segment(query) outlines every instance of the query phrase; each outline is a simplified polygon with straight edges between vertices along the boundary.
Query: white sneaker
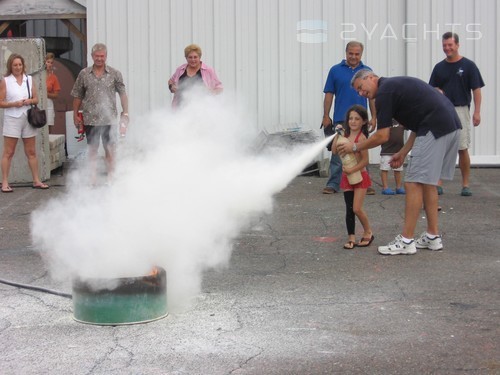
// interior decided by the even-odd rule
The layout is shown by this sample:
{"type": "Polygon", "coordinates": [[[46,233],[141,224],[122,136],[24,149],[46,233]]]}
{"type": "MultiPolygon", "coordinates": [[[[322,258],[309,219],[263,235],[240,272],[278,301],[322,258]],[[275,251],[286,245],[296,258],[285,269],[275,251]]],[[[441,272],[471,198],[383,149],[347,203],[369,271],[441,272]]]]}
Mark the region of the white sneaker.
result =
{"type": "Polygon", "coordinates": [[[426,232],[425,232],[420,235],[420,236],[416,241],[416,248],[421,249],[426,249],[435,251],[442,250],[443,248],[442,240],[441,236],[437,235],[433,238],[429,238],[426,232]]]}
{"type": "Polygon", "coordinates": [[[406,255],[411,254],[415,254],[417,250],[416,251],[415,241],[413,240],[408,244],[403,241],[401,235],[398,235],[395,239],[386,246],[379,246],[377,251],[381,254],[386,255],[395,255],[404,254],[406,255]]]}

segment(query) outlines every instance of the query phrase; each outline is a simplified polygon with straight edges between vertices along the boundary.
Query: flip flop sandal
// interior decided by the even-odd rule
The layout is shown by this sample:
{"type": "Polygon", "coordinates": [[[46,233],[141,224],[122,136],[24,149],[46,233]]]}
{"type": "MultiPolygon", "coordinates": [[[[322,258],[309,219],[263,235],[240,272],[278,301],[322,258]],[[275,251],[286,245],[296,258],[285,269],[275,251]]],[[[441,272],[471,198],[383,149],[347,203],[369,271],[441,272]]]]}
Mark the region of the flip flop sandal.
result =
{"type": "Polygon", "coordinates": [[[12,193],[14,190],[9,186],[5,188],[1,188],[2,193],[12,193]]]}
{"type": "Polygon", "coordinates": [[[350,250],[354,248],[356,245],[354,241],[348,241],[348,242],[344,244],[343,248],[346,249],[350,250]]]}
{"type": "Polygon", "coordinates": [[[361,239],[356,246],[359,247],[366,247],[370,246],[374,239],[374,235],[372,235],[371,238],[361,238],[361,239]]]}

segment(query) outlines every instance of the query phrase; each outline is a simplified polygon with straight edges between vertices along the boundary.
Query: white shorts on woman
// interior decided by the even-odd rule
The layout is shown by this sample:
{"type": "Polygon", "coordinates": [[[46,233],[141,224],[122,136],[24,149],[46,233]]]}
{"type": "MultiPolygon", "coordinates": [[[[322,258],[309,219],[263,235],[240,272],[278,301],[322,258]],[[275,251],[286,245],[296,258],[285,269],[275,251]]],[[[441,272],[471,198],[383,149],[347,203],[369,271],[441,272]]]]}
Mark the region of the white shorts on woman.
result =
{"type": "Polygon", "coordinates": [[[28,123],[26,114],[22,114],[19,118],[15,117],[8,116],[4,116],[3,133],[3,137],[22,138],[28,138],[35,137],[38,133],[38,129],[33,127],[28,123]]]}

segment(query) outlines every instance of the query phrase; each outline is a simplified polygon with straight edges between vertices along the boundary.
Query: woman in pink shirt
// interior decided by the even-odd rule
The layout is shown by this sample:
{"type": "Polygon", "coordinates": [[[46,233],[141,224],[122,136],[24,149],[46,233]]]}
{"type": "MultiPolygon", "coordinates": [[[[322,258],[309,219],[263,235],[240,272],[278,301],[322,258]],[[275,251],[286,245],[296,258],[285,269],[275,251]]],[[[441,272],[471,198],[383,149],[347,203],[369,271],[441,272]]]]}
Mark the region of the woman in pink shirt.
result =
{"type": "Polygon", "coordinates": [[[170,92],[174,94],[172,105],[174,107],[178,107],[186,98],[188,90],[197,86],[205,87],[211,93],[217,94],[222,92],[223,88],[222,84],[218,78],[213,68],[205,64],[201,60],[202,52],[200,46],[193,44],[187,46],[184,50],[185,57],[187,62],[178,67],[168,82],[170,92]]]}

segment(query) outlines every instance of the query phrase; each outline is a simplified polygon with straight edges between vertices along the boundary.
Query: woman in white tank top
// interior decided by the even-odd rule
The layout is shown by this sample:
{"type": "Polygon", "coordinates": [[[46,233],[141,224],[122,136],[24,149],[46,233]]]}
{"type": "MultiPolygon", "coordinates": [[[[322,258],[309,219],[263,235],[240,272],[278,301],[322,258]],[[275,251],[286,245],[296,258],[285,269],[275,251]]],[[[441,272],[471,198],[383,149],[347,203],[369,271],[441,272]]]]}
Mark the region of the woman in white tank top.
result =
{"type": "Polygon", "coordinates": [[[4,78],[0,82],[0,108],[4,109],[3,137],[4,139],[3,152],[1,161],[2,179],[1,191],[5,193],[14,192],[10,186],[8,180],[12,159],[14,155],[18,139],[22,138],[25,152],[32,175],[33,179],[33,188],[42,189],[50,188],[40,180],[38,170],[38,162],[36,152],[36,141],[37,129],[33,127],[28,123],[26,113],[32,104],[38,104],[38,99],[36,87],[32,83],[32,78],[26,75],[24,58],[18,54],[11,54],[7,62],[7,71],[4,78]],[[28,96],[27,82],[29,82],[31,96],[28,96]]]}

